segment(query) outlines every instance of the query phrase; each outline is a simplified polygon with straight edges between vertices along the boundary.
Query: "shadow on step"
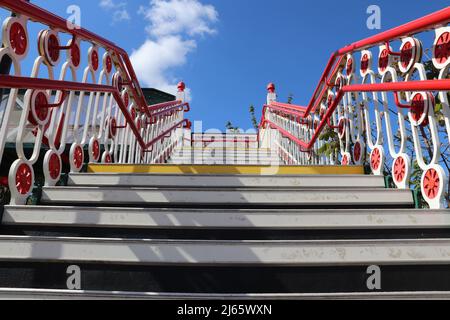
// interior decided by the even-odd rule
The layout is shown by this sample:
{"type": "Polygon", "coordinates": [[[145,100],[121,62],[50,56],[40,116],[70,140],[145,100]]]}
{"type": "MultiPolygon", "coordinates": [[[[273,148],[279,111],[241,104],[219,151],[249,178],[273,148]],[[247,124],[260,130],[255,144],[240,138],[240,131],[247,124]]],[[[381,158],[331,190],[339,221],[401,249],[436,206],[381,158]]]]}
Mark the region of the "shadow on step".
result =
{"type": "Polygon", "coordinates": [[[446,229],[406,229],[396,230],[392,229],[374,230],[341,230],[337,229],[333,230],[274,230],[252,229],[202,229],[128,229],[122,228],[118,229],[104,228],[85,228],[38,226],[34,227],[28,226],[0,226],[0,235],[38,236],[51,237],[121,238],[124,239],[147,239],[200,240],[353,240],[376,239],[450,239],[450,228],[446,229]]]}
{"type": "MultiPolygon", "coordinates": [[[[368,292],[366,267],[319,267],[301,268],[226,267],[212,268],[202,267],[173,267],[167,266],[157,267],[117,266],[100,264],[98,265],[79,265],[81,269],[81,285],[83,290],[183,293],[281,293],[368,292]]],[[[382,271],[383,277],[382,288],[384,292],[403,291],[450,291],[450,268],[446,266],[383,266],[382,271]]],[[[8,287],[45,289],[66,289],[67,271],[68,264],[44,263],[21,264],[0,262],[0,287],[8,287]]]]}

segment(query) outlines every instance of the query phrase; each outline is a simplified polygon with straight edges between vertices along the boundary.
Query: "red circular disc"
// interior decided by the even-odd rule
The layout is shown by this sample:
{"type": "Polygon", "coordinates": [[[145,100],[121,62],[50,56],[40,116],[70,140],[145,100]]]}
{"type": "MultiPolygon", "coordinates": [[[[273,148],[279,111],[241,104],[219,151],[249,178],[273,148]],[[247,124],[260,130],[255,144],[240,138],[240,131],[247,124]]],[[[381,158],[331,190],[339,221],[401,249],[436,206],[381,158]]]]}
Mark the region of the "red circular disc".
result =
{"type": "Polygon", "coordinates": [[[78,44],[74,43],[71,47],[70,52],[72,64],[76,67],[77,67],[80,65],[81,57],[81,53],[78,44]]]}
{"type": "MultiPolygon", "coordinates": [[[[418,93],[413,97],[411,104],[411,114],[414,121],[419,121],[423,115],[425,111],[425,102],[423,97],[422,94],[418,93]]],[[[429,124],[426,118],[422,124],[423,125],[429,124]]]]}
{"type": "Polygon", "coordinates": [[[92,50],[91,59],[91,64],[94,71],[97,71],[99,66],[99,59],[97,50],[92,50]]]}
{"type": "Polygon", "coordinates": [[[108,74],[111,73],[112,69],[112,59],[110,55],[107,55],[106,60],[106,70],[108,74]]]}
{"type": "Polygon", "coordinates": [[[105,163],[112,163],[112,158],[110,154],[107,154],[105,158],[105,163]]]}
{"type": "Polygon", "coordinates": [[[341,164],[345,166],[347,166],[349,164],[349,160],[347,155],[344,155],[342,158],[341,164]]]}
{"type": "Polygon", "coordinates": [[[362,150],[360,142],[356,142],[354,146],[353,155],[354,153],[354,158],[355,162],[359,162],[361,158],[362,150]]]}
{"type": "Polygon", "coordinates": [[[10,45],[13,51],[18,55],[22,55],[25,53],[27,48],[28,42],[26,31],[24,27],[19,22],[15,22],[11,25],[10,32],[10,45]]]}
{"type": "Polygon", "coordinates": [[[92,155],[95,160],[98,160],[100,153],[100,146],[98,140],[94,140],[92,147],[92,155]]]}
{"type": "Polygon", "coordinates": [[[39,92],[35,97],[34,108],[35,106],[35,111],[37,118],[36,120],[32,112],[30,112],[28,118],[29,122],[33,124],[34,125],[38,125],[38,121],[42,122],[46,120],[49,112],[49,110],[46,106],[48,105],[48,101],[47,97],[43,92],[39,92]]]}
{"type": "Polygon", "coordinates": [[[49,163],[49,169],[50,177],[54,180],[58,179],[58,178],[60,175],[61,169],[61,165],[59,156],[55,153],[54,153],[50,156],[49,163]]]}
{"type": "Polygon", "coordinates": [[[408,41],[403,45],[401,51],[401,55],[400,60],[403,67],[404,68],[406,69],[409,65],[411,61],[413,58],[413,54],[414,48],[412,44],[408,41]]]}
{"type": "Polygon", "coordinates": [[[54,34],[50,34],[48,40],[48,51],[49,57],[52,61],[56,61],[59,59],[60,55],[60,50],[59,48],[60,44],[58,39],[56,35],[54,34]]]}
{"type": "Polygon", "coordinates": [[[17,170],[15,179],[16,185],[17,190],[20,194],[25,195],[29,193],[32,187],[32,171],[29,165],[24,163],[22,164],[21,164],[17,170]]]}
{"type": "Polygon", "coordinates": [[[424,176],[423,187],[427,197],[432,200],[436,198],[438,196],[440,185],[440,178],[438,172],[434,169],[429,169],[424,176]]]}
{"type": "Polygon", "coordinates": [[[439,38],[437,41],[435,48],[435,59],[439,62],[437,63],[443,64],[449,59],[450,55],[450,32],[444,32],[439,38]]]}
{"type": "Polygon", "coordinates": [[[383,49],[383,50],[380,55],[379,60],[379,68],[381,71],[385,71],[389,65],[389,53],[387,49],[383,49]]]}
{"type": "Polygon", "coordinates": [[[349,58],[346,65],[346,71],[347,75],[351,75],[353,71],[353,59],[351,58],[349,58]]]}
{"type": "Polygon", "coordinates": [[[403,157],[399,157],[395,160],[394,167],[394,177],[397,183],[398,182],[403,182],[404,178],[405,180],[406,172],[406,165],[405,161],[403,157]]]}
{"type": "Polygon", "coordinates": [[[379,149],[377,148],[375,148],[372,153],[371,158],[371,165],[373,170],[377,170],[380,168],[381,162],[381,154],[379,149]]]}
{"type": "Polygon", "coordinates": [[[369,66],[369,56],[367,53],[363,55],[361,59],[361,71],[364,73],[368,70],[369,66]]]}
{"type": "Polygon", "coordinates": [[[84,161],[84,157],[83,150],[81,146],[77,146],[75,149],[74,156],[74,164],[76,168],[81,168],[81,165],[82,167],[84,161]]]}

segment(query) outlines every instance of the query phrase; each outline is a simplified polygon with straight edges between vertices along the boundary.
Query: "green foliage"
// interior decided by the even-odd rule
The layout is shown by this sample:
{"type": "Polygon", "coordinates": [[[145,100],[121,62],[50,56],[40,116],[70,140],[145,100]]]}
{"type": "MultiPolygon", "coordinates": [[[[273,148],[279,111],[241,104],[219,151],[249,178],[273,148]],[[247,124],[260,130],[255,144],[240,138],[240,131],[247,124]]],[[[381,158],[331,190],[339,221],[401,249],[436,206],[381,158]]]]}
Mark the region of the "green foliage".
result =
{"type": "MultiPolygon", "coordinates": [[[[413,164],[412,168],[412,172],[410,180],[410,185],[411,189],[413,189],[416,194],[416,200],[419,208],[427,208],[428,206],[426,202],[422,196],[421,195],[421,180],[423,172],[420,167],[417,161],[414,161],[413,164]]],[[[428,162],[428,159],[424,161],[428,162]]]]}
{"type": "Polygon", "coordinates": [[[425,62],[424,61],[425,70],[427,75],[427,79],[429,80],[438,79],[439,77],[439,70],[437,70],[434,66],[432,61],[430,60],[425,62]]]}
{"type": "Polygon", "coordinates": [[[321,148],[319,148],[318,153],[320,155],[328,156],[336,154],[340,150],[340,146],[339,139],[338,135],[334,130],[327,127],[323,133],[319,136],[319,140],[325,142],[321,148]]]}
{"type": "Polygon", "coordinates": [[[287,101],[288,104],[292,104],[293,102],[294,96],[291,92],[288,96],[287,101]]]}
{"type": "Polygon", "coordinates": [[[234,126],[231,121],[228,121],[225,126],[227,130],[231,132],[232,133],[241,133],[241,129],[240,131],[239,127],[234,126]]]}
{"type": "Polygon", "coordinates": [[[258,130],[259,127],[258,122],[255,115],[255,109],[253,105],[252,104],[249,108],[249,112],[251,117],[252,124],[255,130],[258,130]]]}

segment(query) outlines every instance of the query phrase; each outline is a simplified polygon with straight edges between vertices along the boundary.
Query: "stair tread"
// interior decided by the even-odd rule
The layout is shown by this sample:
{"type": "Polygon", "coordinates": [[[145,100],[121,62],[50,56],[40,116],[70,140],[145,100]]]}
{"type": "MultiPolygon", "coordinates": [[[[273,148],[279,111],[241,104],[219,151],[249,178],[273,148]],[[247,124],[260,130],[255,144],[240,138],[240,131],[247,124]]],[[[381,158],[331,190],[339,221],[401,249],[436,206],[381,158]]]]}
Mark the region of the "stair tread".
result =
{"type": "Polygon", "coordinates": [[[140,240],[52,237],[0,236],[0,261],[19,261],[105,263],[132,265],[264,265],[289,266],[343,266],[392,265],[425,265],[450,264],[450,239],[392,240],[331,240],[309,241],[300,240],[282,241],[190,240],[140,240]]]}
{"type": "Polygon", "coordinates": [[[274,206],[278,207],[301,206],[324,206],[328,205],[343,206],[367,205],[394,206],[398,205],[411,207],[414,203],[411,190],[393,190],[377,188],[372,188],[306,189],[278,188],[274,190],[263,188],[212,188],[200,187],[172,188],[166,187],[154,188],[108,187],[43,187],[41,202],[46,203],[52,202],[77,204],[84,203],[106,203],[110,205],[117,204],[147,205],[154,204],[193,206],[207,205],[234,206],[274,206]]]}
{"type": "Polygon", "coordinates": [[[385,183],[384,178],[379,176],[349,175],[344,176],[324,175],[281,175],[271,176],[249,175],[213,175],[175,174],[171,175],[155,174],[91,174],[70,174],[68,184],[72,186],[83,185],[101,186],[99,185],[124,186],[209,186],[221,186],[228,187],[232,186],[255,187],[293,187],[291,188],[331,187],[335,188],[340,187],[376,187],[385,188],[385,183]]]}
{"type": "Polygon", "coordinates": [[[146,228],[192,228],[196,229],[217,228],[224,229],[228,228],[253,229],[299,229],[304,230],[327,229],[352,229],[423,228],[450,228],[450,212],[446,210],[436,210],[384,209],[377,210],[373,209],[315,209],[311,210],[291,209],[276,210],[262,209],[168,209],[86,207],[60,206],[7,206],[4,211],[2,224],[7,225],[42,225],[53,226],[64,225],[72,227],[82,226],[87,227],[146,228]]]}

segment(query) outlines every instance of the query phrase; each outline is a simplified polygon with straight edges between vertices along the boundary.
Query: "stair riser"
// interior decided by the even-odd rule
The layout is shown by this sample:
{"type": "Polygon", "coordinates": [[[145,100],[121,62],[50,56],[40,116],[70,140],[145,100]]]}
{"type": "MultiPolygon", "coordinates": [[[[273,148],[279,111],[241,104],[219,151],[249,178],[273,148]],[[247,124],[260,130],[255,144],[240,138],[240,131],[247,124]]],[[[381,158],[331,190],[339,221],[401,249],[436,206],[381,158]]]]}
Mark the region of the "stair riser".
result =
{"type": "Polygon", "coordinates": [[[134,240],[135,239],[152,239],[156,240],[160,239],[171,240],[189,240],[193,239],[200,240],[259,240],[263,241],[270,240],[282,240],[280,241],[301,240],[315,241],[322,240],[360,240],[365,239],[370,240],[393,239],[391,240],[430,239],[450,239],[450,229],[390,229],[348,230],[343,229],[331,230],[267,230],[245,229],[189,229],[185,228],[171,229],[157,228],[159,229],[144,229],[109,228],[91,227],[59,226],[49,226],[45,225],[35,226],[6,225],[2,227],[2,235],[53,237],[102,238],[108,239],[115,238],[134,240]]]}
{"type": "Polygon", "coordinates": [[[0,261],[64,263],[68,262],[92,264],[97,263],[156,266],[160,265],[175,266],[238,266],[281,267],[346,266],[385,265],[450,265],[450,239],[415,240],[313,241],[181,241],[159,240],[140,240],[69,238],[50,238],[1,236],[0,241],[0,261]]]}
{"type": "MultiPolygon", "coordinates": [[[[81,290],[110,291],[184,293],[204,294],[208,293],[223,294],[252,293],[256,294],[303,293],[339,293],[346,292],[377,293],[367,288],[367,267],[299,268],[228,268],[148,267],[90,264],[78,264],[81,271],[81,290]]],[[[442,280],[450,277],[450,266],[381,266],[382,292],[417,291],[450,291],[450,283],[442,280]]],[[[72,264],[68,263],[39,263],[21,264],[6,262],[0,262],[0,287],[67,289],[67,268],[72,264]]]]}
{"type": "Polygon", "coordinates": [[[4,211],[2,223],[3,227],[23,227],[48,228],[67,227],[141,230],[145,232],[161,229],[170,230],[225,230],[236,231],[244,236],[253,230],[260,231],[272,231],[279,230],[282,234],[289,231],[312,232],[327,231],[331,232],[348,231],[352,230],[364,233],[371,231],[381,233],[385,230],[397,230],[405,232],[421,233],[417,230],[446,230],[450,228],[450,214],[446,211],[402,210],[258,210],[206,210],[184,209],[175,210],[161,209],[100,208],[7,206],[4,211]]]}

